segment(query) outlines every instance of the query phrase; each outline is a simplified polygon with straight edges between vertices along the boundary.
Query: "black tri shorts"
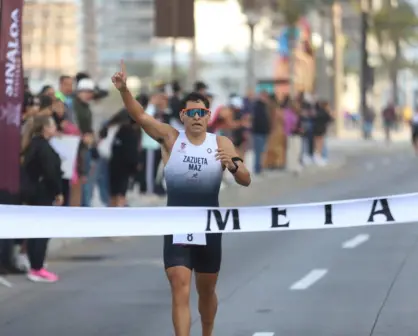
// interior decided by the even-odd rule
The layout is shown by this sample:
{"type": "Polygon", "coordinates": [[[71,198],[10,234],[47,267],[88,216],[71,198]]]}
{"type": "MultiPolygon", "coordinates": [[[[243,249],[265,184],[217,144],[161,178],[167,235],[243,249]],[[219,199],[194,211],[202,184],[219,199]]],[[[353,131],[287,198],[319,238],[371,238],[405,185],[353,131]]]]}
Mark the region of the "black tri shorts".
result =
{"type": "Polygon", "coordinates": [[[177,266],[184,266],[198,273],[218,273],[221,265],[222,249],[222,233],[214,233],[212,234],[206,234],[206,245],[176,245],[172,244],[173,239],[173,235],[164,236],[164,261],[165,269],[177,266]]]}

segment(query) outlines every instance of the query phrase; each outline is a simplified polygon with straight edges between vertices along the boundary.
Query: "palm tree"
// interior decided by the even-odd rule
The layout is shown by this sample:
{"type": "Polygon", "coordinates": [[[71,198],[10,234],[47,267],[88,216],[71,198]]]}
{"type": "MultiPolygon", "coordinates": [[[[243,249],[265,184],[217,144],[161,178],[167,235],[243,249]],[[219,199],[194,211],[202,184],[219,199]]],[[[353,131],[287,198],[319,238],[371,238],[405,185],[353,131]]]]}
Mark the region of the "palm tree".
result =
{"type": "Polygon", "coordinates": [[[390,79],[392,87],[393,102],[396,103],[398,98],[398,87],[397,83],[399,70],[406,69],[418,70],[417,64],[406,59],[403,52],[403,47],[414,44],[418,41],[417,26],[418,28],[418,19],[413,7],[407,0],[398,0],[397,5],[394,1],[386,0],[381,9],[372,15],[372,20],[371,29],[380,47],[379,53],[382,65],[382,70],[384,70],[390,79]]]}

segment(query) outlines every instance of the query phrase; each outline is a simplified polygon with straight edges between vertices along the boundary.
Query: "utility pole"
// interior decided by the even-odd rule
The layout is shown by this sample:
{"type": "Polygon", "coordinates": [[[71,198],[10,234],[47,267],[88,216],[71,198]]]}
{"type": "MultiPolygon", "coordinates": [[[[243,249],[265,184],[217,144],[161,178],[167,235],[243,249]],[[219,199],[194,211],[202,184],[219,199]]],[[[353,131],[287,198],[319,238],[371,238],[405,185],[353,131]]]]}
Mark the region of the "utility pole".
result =
{"type": "Polygon", "coordinates": [[[342,20],[342,10],[341,5],[339,1],[334,1],[332,8],[333,34],[334,56],[333,62],[334,82],[334,107],[335,127],[336,137],[341,136],[343,129],[344,125],[343,121],[342,100],[342,96],[344,89],[344,70],[343,47],[342,20]]]}
{"type": "Polygon", "coordinates": [[[170,0],[170,1],[172,8],[171,13],[172,17],[171,19],[172,27],[172,32],[171,57],[171,79],[172,81],[176,79],[177,75],[177,54],[176,45],[179,33],[179,28],[178,15],[179,5],[178,0],[170,0]]]}
{"type": "MultiPolygon", "coordinates": [[[[367,98],[368,86],[369,82],[368,78],[369,70],[368,58],[367,39],[369,22],[369,14],[370,6],[369,0],[361,0],[361,44],[360,48],[361,52],[361,61],[360,100],[360,112],[364,123],[364,119],[368,110],[367,98]]],[[[363,136],[365,137],[365,133],[363,136]]]]}

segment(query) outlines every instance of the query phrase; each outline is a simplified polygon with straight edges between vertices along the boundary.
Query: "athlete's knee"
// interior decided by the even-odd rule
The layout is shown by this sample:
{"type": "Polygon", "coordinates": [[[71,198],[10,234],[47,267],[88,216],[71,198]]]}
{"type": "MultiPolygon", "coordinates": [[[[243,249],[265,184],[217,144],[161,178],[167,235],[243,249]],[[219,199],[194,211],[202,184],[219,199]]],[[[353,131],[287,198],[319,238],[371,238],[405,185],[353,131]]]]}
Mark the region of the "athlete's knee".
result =
{"type": "Polygon", "coordinates": [[[196,273],[196,289],[201,300],[210,300],[216,297],[216,286],[218,275],[217,273],[211,274],[200,273],[196,273]]]}
{"type": "Polygon", "coordinates": [[[167,270],[167,274],[170,284],[172,291],[173,304],[180,304],[178,305],[188,304],[189,300],[190,292],[191,274],[191,270],[185,267],[172,267],[167,270]]]}

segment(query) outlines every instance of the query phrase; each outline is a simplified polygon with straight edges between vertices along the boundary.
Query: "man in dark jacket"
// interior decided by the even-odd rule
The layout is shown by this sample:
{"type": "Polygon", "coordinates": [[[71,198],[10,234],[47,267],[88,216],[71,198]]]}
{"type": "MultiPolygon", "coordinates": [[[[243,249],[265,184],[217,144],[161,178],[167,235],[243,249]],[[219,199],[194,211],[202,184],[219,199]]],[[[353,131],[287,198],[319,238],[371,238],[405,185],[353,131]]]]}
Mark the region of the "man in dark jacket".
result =
{"type": "Polygon", "coordinates": [[[270,119],[269,115],[268,106],[269,96],[267,92],[261,92],[259,98],[255,102],[253,106],[252,127],[253,142],[254,156],[254,170],[255,174],[260,174],[262,170],[262,156],[264,152],[270,130],[270,119]]]}
{"type": "Polygon", "coordinates": [[[79,167],[79,173],[83,184],[82,188],[81,205],[86,207],[90,206],[93,192],[94,184],[93,178],[90,175],[92,164],[92,156],[91,149],[94,143],[93,124],[92,112],[90,107],[90,103],[94,97],[94,92],[95,84],[90,78],[84,78],[78,82],[75,96],[73,102],[74,113],[77,124],[82,135],[82,141],[80,145],[80,152],[81,161],[79,167]]]}

